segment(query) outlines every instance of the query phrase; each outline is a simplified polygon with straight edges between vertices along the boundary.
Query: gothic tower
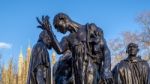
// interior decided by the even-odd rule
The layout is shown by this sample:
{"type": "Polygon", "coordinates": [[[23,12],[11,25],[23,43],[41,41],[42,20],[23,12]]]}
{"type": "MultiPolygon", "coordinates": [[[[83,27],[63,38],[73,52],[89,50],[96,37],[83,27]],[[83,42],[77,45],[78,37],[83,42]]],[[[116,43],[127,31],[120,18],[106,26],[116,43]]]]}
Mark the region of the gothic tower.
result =
{"type": "Polygon", "coordinates": [[[23,58],[23,54],[21,49],[20,52],[18,62],[18,83],[20,84],[24,84],[22,83],[23,81],[22,82],[23,78],[22,76],[24,75],[22,75],[24,62],[23,58]]]}

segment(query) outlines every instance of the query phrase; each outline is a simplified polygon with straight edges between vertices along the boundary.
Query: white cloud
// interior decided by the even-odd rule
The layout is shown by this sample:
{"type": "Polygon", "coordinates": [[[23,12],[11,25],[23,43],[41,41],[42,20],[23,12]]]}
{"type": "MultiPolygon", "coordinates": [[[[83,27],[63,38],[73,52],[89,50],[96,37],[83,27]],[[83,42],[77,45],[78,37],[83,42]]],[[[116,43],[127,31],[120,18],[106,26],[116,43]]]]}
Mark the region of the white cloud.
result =
{"type": "Polygon", "coordinates": [[[9,49],[13,46],[11,44],[3,42],[0,42],[0,49],[9,49]]]}

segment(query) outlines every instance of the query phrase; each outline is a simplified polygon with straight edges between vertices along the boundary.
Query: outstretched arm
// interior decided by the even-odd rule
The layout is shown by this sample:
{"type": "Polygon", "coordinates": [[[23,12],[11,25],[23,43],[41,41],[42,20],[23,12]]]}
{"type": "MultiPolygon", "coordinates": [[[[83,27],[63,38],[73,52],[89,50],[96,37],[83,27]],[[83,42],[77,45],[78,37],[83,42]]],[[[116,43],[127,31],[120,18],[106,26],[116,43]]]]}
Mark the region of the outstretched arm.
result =
{"type": "Polygon", "coordinates": [[[38,17],[37,20],[40,25],[37,27],[47,31],[49,35],[52,40],[51,46],[52,44],[52,46],[58,54],[62,54],[66,49],[67,45],[67,42],[63,41],[65,42],[61,41],[63,42],[59,43],[54,34],[52,30],[52,29],[51,25],[49,21],[49,17],[47,16],[42,16],[41,22],[38,17]],[[62,46],[61,47],[61,45],[62,45],[62,46]],[[65,46],[64,47],[64,45],[65,45],[65,46]]]}

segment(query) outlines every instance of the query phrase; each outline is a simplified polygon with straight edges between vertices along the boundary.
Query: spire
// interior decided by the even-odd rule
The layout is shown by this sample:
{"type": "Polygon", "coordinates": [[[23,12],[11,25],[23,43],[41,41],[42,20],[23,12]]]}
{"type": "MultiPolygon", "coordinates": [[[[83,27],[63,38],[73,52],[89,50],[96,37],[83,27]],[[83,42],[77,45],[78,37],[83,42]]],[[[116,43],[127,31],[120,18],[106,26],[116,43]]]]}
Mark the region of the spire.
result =
{"type": "Polygon", "coordinates": [[[23,63],[23,57],[22,48],[20,51],[18,62],[18,75],[20,76],[22,71],[23,63]]]}
{"type": "Polygon", "coordinates": [[[26,54],[27,58],[27,62],[29,65],[31,54],[31,46],[30,42],[29,42],[27,50],[27,56],[26,54]]]}
{"type": "Polygon", "coordinates": [[[52,64],[55,64],[56,62],[56,55],[55,51],[52,51],[52,64]]]}
{"type": "Polygon", "coordinates": [[[28,49],[31,49],[31,44],[29,40],[28,45],[28,49]]]}
{"type": "Polygon", "coordinates": [[[56,62],[56,54],[54,50],[52,52],[52,57],[51,64],[52,62],[51,69],[51,84],[53,84],[53,74],[52,76],[53,72],[53,66],[56,62]]]}

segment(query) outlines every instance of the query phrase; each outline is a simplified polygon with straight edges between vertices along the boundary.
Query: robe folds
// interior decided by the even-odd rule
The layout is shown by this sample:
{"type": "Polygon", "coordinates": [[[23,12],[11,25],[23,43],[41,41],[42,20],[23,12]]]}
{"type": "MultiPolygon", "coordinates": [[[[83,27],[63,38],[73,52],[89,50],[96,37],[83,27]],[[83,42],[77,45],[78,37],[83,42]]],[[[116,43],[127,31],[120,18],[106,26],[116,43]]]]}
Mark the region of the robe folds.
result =
{"type": "Polygon", "coordinates": [[[51,71],[50,62],[48,51],[46,47],[43,42],[37,42],[36,46],[35,44],[34,46],[31,53],[31,57],[30,62],[28,74],[27,84],[38,84],[37,81],[39,81],[43,83],[43,79],[45,83],[46,84],[51,84],[51,75],[50,71],[51,73],[50,69],[51,71]],[[37,80],[36,75],[45,75],[40,77],[41,76],[39,76],[41,80],[37,80]],[[39,68],[41,70],[40,73],[38,72],[39,68]]]}
{"type": "Polygon", "coordinates": [[[139,57],[136,57],[132,58],[128,58],[124,60],[123,60],[119,63],[117,64],[113,70],[113,72],[114,80],[115,84],[150,84],[150,68],[148,64],[145,60],[143,60],[139,57]]]}

